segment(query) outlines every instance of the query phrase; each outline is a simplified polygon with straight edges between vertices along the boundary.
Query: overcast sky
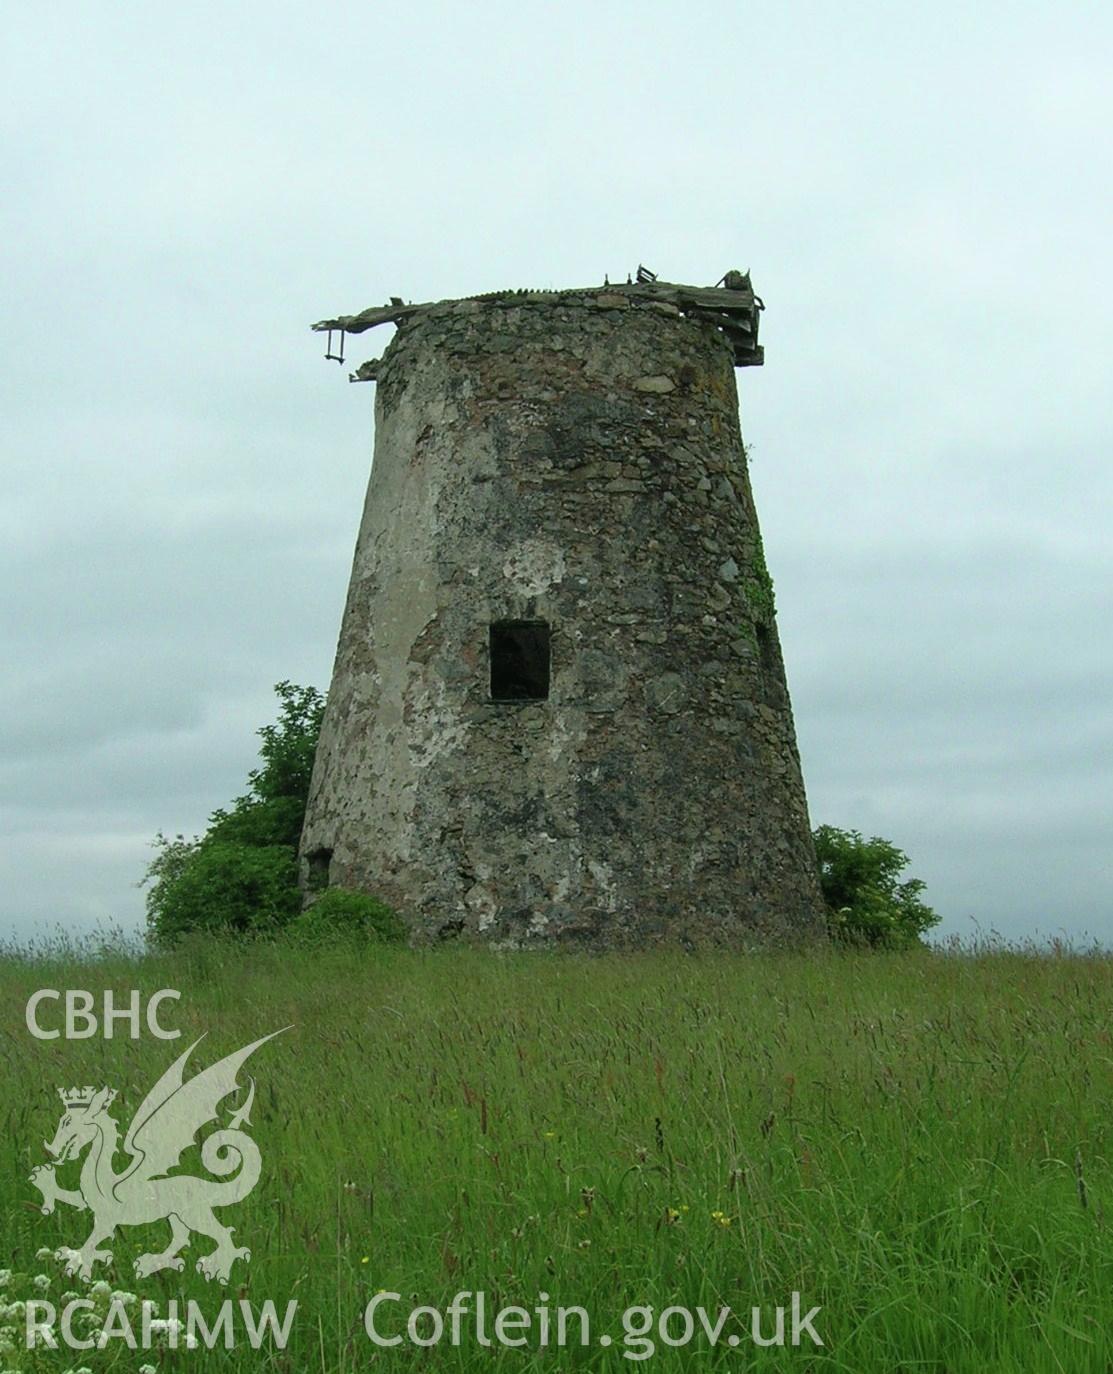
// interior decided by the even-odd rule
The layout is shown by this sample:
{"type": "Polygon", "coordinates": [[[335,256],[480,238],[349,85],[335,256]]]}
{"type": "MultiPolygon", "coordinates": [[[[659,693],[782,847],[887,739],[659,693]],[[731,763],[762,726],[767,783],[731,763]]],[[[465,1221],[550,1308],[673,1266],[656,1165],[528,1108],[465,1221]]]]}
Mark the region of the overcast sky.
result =
{"type": "MultiPolygon", "coordinates": [[[[703,3],[274,4],[9,4],[0,43],[3,294],[0,735],[0,933],[142,921],[141,877],[155,831],[192,833],[242,789],[279,678],[327,686],[370,459],[374,386],[350,386],[307,325],[399,295],[419,301],[511,286],[574,286],[623,277],[641,261],[669,280],[711,284],[729,267],[749,268],[765,303],[766,366],[737,374],[813,820],[885,835],[908,851],[948,932],[1061,933],[1113,943],[1113,494],[1110,305],[1113,11],[1108,4],[703,3]]],[[[370,334],[351,341],[357,364],[384,342],[370,334]]]]}

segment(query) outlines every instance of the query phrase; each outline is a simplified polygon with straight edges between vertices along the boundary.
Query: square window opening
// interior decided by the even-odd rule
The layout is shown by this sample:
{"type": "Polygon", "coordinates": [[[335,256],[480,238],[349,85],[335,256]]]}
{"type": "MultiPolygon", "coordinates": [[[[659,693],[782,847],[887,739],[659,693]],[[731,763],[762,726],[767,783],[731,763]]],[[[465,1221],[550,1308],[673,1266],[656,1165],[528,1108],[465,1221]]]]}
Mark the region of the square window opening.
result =
{"type": "Polygon", "coordinates": [[[550,627],[548,622],[535,620],[493,622],[490,626],[490,695],[492,700],[506,702],[544,700],[549,697],[551,664],[550,627]]]}

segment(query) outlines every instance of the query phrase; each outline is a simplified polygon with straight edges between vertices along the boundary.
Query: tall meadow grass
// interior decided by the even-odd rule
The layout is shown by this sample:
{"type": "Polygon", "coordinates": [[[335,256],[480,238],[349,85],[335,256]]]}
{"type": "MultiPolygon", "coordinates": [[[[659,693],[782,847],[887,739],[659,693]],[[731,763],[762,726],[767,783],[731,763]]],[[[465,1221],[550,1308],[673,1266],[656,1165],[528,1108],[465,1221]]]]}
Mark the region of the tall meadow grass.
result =
{"type": "MultiPolygon", "coordinates": [[[[164,1367],[341,1371],[381,1368],[627,1369],[620,1315],[630,1304],[731,1306],[748,1334],[750,1307],[803,1298],[825,1343],[792,1349],[658,1345],[649,1367],[947,1374],[1106,1374],[1113,1365],[1113,1186],[1109,1142],[1113,1081],[1113,962],[1100,954],[1006,949],[749,955],[497,955],[474,949],[228,947],[209,940],[166,955],[113,945],[9,951],[0,958],[0,1267],[13,1269],[12,1289],[45,1268],[36,1251],[83,1242],[90,1218],[65,1207],[43,1217],[27,1180],[61,1114],[58,1086],[111,1084],[122,1129],[154,1079],[199,1035],[198,1066],[288,1024],[249,1064],[258,1084],[251,1125],[264,1157],[260,1185],[224,1217],[254,1257],[234,1270],[229,1296],[300,1302],[288,1349],[142,1353],[119,1349],[0,1354],[0,1366],[27,1371],[164,1367]],[[615,1344],[554,1350],[457,1348],[375,1350],[362,1332],[362,1306],[382,1288],[443,1308],[458,1290],[486,1290],[489,1305],[579,1304],[615,1344]],[[161,1013],[183,1036],[36,1041],[23,1024],[27,997],[41,987],[156,991],[179,988],[182,1001],[161,1013]]],[[[198,1238],[185,1272],[135,1280],[134,1257],[165,1242],[153,1229],[117,1234],[108,1281],[147,1297],[193,1299],[211,1309],[223,1298],[192,1269],[211,1242],[198,1238]]],[[[79,1286],[52,1268],[49,1297],[79,1286]]]]}

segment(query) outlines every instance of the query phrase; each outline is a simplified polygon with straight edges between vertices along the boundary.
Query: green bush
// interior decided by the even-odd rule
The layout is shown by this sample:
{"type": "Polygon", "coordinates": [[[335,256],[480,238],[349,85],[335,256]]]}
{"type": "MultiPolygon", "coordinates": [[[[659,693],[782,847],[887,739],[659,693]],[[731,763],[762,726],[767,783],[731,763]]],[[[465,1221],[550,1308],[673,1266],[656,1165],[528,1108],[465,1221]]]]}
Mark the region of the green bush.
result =
{"type": "Polygon", "coordinates": [[[205,835],[191,840],[156,836],[157,853],[146,872],[148,931],[154,945],[175,945],[194,932],[242,936],[287,930],[296,940],[320,943],[347,939],[397,941],[406,934],[402,922],[389,908],[367,894],[329,888],[303,914],[297,869],[297,853],[324,706],[320,693],[283,681],[275,687],[280,703],[278,722],[260,729],[262,766],[249,774],[247,793],[212,813],[205,835]]]}
{"type": "Polygon", "coordinates": [[[218,841],[202,841],[193,846],[174,881],[166,886],[158,916],[157,934],[160,943],[170,943],[191,930],[243,934],[279,929],[295,917],[300,907],[295,850],[283,845],[256,846],[218,841]]]}
{"type": "Polygon", "coordinates": [[[907,855],[887,840],[875,836],[866,841],[858,831],[844,831],[824,824],[814,831],[821,887],[828,910],[828,929],[835,939],[882,948],[904,948],[920,942],[924,933],[939,922],[939,916],[919,898],[926,885],[918,879],[899,880],[909,861],[907,855]]]}
{"type": "Polygon", "coordinates": [[[324,891],[298,918],[290,932],[315,943],[354,938],[387,943],[399,943],[406,934],[405,926],[393,910],[369,894],[333,887],[324,891]]]}
{"type": "Polygon", "coordinates": [[[259,730],[261,766],[249,774],[247,792],[228,807],[213,811],[205,835],[187,841],[181,834],[171,840],[161,833],[155,838],[157,853],[146,871],[148,931],[153,944],[172,944],[191,931],[223,932],[235,935],[278,929],[293,920],[300,911],[301,898],[297,882],[297,852],[325,699],[316,690],[281,681],[275,688],[280,704],[278,721],[259,730]]]}

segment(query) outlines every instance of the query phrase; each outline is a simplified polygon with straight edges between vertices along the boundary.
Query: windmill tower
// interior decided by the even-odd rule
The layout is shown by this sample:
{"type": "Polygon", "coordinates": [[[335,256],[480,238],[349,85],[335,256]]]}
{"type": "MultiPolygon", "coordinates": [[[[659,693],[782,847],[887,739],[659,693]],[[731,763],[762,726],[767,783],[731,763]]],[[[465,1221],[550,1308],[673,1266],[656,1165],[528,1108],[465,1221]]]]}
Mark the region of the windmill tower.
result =
{"type": "Polygon", "coordinates": [[[384,356],[351,375],[377,384],[374,457],[302,837],[301,872],[309,896],[328,884],[374,893],[407,917],[419,939],[474,932],[504,947],[568,940],[601,947],[706,939],[741,945],[822,930],[821,898],[773,604],[740,432],[734,367],[760,364],[759,311],[747,274],[729,273],[719,289],[661,283],[642,270],[633,284],[564,291],[513,291],[420,305],[399,302],[314,326],[340,342],[381,322],[398,325],[384,356]]]}

